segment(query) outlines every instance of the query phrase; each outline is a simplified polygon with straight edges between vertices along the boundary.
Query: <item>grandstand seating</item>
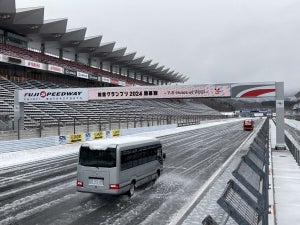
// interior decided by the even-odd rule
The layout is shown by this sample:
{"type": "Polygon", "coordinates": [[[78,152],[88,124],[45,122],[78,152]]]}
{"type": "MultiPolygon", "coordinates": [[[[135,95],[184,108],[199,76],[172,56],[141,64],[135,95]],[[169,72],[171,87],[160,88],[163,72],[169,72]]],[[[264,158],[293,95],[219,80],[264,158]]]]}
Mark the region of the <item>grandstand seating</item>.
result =
{"type": "MultiPolygon", "coordinates": [[[[151,99],[146,100],[109,100],[101,101],[79,102],[60,102],[38,103],[26,103],[24,107],[25,116],[24,123],[26,129],[37,128],[42,121],[42,126],[57,126],[58,122],[62,125],[71,125],[75,122],[77,124],[82,124],[91,123],[101,122],[111,120],[117,121],[119,120],[124,121],[142,117],[146,118],[166,116],[208,115],[219,115],[218,112],[202,104],[198,104],[185,100],[151,99]]],[[[0,108],[1,112],[7,115],[12,119],[13,117],[13,113],[14,91],[17,89],[50,88],[69,88],[68,84],[62,83],[59,84],[48,81],[44,81],[25,78],[23,82],[10,80],[0,75],[0,108]]]]}
{"type": "Polygon", "coordinates": [[[88,66],[89,65],[82,64],[78,62],[70,61],[33,51],[2,43],[0,43],[0,53],[1,53],[15,57],[39,62],[47,64],[51,64],[62,67],[67,69],[79,71],[96,75],[100,76],[104,76],[110,78],[115,79],[126,82],[130,82],[131,84],[146,85],[151,85],[149,83],[120,75],[115,74],[101,69],[88,66]]]}

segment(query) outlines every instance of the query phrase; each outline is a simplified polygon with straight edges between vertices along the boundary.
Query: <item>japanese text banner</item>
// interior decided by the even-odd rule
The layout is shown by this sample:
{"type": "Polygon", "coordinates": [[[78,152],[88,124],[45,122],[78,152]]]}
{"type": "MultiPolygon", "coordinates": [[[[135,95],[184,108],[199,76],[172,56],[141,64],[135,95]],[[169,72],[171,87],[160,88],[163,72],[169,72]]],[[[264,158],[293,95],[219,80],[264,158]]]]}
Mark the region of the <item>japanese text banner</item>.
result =
{"type": "Polygon", "coordinates": [[[128,87],[122,87],[100,88],[96,88],[90,89],[88,94],[89,100],[94,100],[117,99],[130,99],[163,98],[186,98],[209,97],[230,97],[230,84],[226,85],[191,85],[187,86],[183,85],[173,86],[150,86],[128,87]]]}

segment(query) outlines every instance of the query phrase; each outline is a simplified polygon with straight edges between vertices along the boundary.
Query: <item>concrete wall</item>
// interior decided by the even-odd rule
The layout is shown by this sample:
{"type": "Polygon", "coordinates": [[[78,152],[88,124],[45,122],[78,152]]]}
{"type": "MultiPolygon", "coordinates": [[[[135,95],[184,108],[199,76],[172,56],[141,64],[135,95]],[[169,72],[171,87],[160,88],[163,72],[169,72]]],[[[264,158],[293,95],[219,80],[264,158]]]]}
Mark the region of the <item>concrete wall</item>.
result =
{"type": "MultiPolygon", "coordinates": [[[[33,138],[17,140],[4,141],[0,141],[0,153],[17,151],[33,149],[47,147],[70,143],[70,138],[73,134],[69,134],[58,136],[59,135],[54,136],[38,138],[33,138]]],[[[177,124],[171,124],[169,125],[154,126],[123,129],[120,130],[120,136],[153,131],[160,130],[169,129],[177,127],[177,124]]],[[[82,141],[87,141],[86,137],[92,137],[91,133],[88,133],[82,129],[75,133],[82,136],[82,141]]],[[[102,131],[105,133],[104,138],[111,138],[112,131],[105,130],[107,131],[102,131]]]]}

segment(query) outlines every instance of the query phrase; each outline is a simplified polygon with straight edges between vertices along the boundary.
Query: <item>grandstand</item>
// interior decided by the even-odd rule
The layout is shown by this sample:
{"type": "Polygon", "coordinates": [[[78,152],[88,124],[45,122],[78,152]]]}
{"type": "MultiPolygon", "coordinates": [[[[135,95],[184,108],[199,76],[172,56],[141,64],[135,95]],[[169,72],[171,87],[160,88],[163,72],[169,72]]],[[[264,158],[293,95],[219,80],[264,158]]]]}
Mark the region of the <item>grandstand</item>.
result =
{"type": "MultiPolygon", "coordinates": [[[[57,126],[59,120],[62,125],[73,125],[75,117],[78,124],[86,124],[88,117],[90,121],[106,123],[109,119],[109,118],[125,120],[133,120],[135,116],[137,118],[152,118],[165,117],[169,116],[182,118],[185,116],[195,116],[220,115],[217,111],[213,110],[205,105],[192,103],[186,100],[153,100],[147,99],[149,100],[108,100],[104,101],[76,102],[65,103],[61,102],[33,103],[29,103],[25,104],[25,128],[28,129],[38,127],[41,118],[44,126],[57,126]]],[[[47,81],[40,81],[32,79],[21,79],[24,81],[13,81],[1,76],[0,79],[0,102],[1,112],[11,118],[13,118],[13,114],[14,90],[18,89],[39,88],[67,88],[72,87],[65,84],[60,84],[47,81]]]]}
{"type": "MultiPolygon", "coordinates": [[[[101,43],[102,36],[85,37],[86,28],[72,29],[67,29],[67,19],[44,20],[44,7],[24,9],[16,9],[14,0],[0,0],[0,130],[15,130],[13,121],[14,111],[14,91],[20,89],[46,89],[63,88],[102,87],[146,85],[166,85],[185,82],[188,78],[182,74],[171,70],[149,60],[144,60],[145,56],[135,57],[136,53],[125,53],[127,48],[114,49],[115,42],[107,43],[101,43]]],[[[24,130],[39,129],[47,127],[83,125],[88,124],[110,124],[111,122],[124,123],[129,121],[134,127],[139,120],[141,124],[145,121],[157,124],[181,121],[187,118],[206,118],[212,115],[220,115],[218,112],[202,104],[193,103],[187,100],[114,100],[66,103],[62,102],[32,103],[25,104],[24,130]]]]}

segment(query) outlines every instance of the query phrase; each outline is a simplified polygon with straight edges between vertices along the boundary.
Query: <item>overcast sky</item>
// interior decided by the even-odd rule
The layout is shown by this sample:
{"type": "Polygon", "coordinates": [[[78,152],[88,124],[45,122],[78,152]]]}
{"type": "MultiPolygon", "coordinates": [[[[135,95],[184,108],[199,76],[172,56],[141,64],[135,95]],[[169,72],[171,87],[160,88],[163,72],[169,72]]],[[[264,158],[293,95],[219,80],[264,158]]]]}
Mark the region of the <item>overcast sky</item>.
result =
{"type": "Polygon", "coordinates": [[[183,74],[190,78],[185,84],[204,84],[246,82],[285,81],[285,92],[291,96],[300,90],[300,0],[84,0],[16,0],[16,8],[39,6],[45,6],[45,19],[68,18],[68,28],[87,27],[87,36],[103,35],[102,42],[116,41],[116,47],[127,47],[126,53],[137,51],[136,56],[143,56],[147,59],[183,74]]]}

